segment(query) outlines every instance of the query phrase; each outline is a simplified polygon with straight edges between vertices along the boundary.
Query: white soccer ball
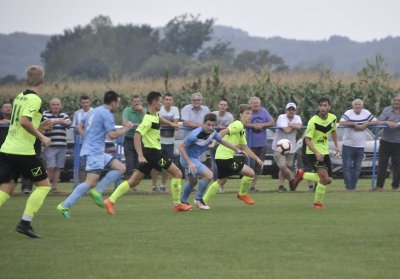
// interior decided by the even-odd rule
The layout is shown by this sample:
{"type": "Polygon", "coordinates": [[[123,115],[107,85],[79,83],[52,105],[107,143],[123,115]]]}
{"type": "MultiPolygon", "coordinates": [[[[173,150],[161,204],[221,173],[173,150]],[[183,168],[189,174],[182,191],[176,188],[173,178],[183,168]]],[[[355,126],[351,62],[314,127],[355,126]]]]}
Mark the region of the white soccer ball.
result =
{"type": "Polygon", "coordinates": [[[276,145],[276,151],[283,155],[289,153],[291,149],[292,145],[290,141],[291,140],[286,139],[282,139],[278,141],[276,145]]]}

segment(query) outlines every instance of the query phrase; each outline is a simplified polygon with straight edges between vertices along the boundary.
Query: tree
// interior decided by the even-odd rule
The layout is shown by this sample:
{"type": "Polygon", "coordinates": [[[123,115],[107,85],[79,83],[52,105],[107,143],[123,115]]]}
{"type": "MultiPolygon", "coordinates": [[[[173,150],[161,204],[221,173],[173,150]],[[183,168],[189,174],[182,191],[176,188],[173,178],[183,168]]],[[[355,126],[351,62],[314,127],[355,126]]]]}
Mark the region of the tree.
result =
{"type": "Polygon", "coordinates": [[[212,27],[214,23],[214,19],[208,19],[203,22],[199,20],[199,15],[195,16],[190,14],[190,15],[185,14],[174,18],[168,22],[165,28],[165,37],[162,42],[163,46],[163,50],[168,53],[179,54],[185,54],[189,56],[192,56],[202,47],[203,43],[209,41],[211,38],[212,31],[212,27]]]}
{"type": "Polygon", "coordinates": [[[230,63],[233,60],[234,56],[234,50],[230,45],[232,44],[228,42],[218,42],[213,46],[207,47],[200,52],[198,58],[201,61],[217,60],[226,62],[230,63]]]}
{"type": "Polygon", "coordinates": [[[275,72],[279,72],[288,70],[288,66],[287,66],[282,58],[276,55],[271,55],[268,50],[264,49],[265,50],[259,50],[258,52],[248,51],[247,50],[240,53],[236,58],[234,62],[234,67],[239,70],[243,71],[250,70],[259,72],[266,66],[271,70],[275,72]]]}

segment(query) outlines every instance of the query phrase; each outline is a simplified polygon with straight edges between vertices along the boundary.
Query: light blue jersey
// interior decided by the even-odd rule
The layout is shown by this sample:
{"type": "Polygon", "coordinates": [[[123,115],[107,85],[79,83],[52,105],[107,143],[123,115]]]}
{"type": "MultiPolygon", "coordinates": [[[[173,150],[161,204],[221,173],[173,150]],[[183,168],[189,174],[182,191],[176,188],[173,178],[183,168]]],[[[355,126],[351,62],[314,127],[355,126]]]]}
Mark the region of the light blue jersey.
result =
{"type": "Polygon", "coordinates": [[[191,158],[200,158],[201,155],[206,151],[213,140],[215,140],[220,143],[222,139],[221,138],[219,134],[214,130],[211,134],[206,134],[203,129],[204,128],[200,127],[194,130],[184,139],[184,143],[186,146],[186,151],[187,155],[191,158]]]}
{"type": "Polygon", "coordinates": [[[80,154],[80,156],[90,155],[103,154],[105,150],[105,146],[106,134],[110,131],[115,131],[115,122],[113,114],[103,105],[90,111],[82,120],[85,128],[83,142],[80,154]]]}

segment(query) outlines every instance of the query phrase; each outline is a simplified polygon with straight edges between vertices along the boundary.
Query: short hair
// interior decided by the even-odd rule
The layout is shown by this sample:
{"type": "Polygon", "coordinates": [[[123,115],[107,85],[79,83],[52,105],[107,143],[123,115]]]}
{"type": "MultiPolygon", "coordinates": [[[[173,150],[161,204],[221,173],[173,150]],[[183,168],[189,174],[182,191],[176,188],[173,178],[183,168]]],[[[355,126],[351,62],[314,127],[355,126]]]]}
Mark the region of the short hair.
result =
{"type": "Polygon", "coordinates": [[[85,95],[81,95],[80,97],[80,101],[85,100],[90,100],[90,97],[89,96],[84,94],[85,95]]]}
{"type": "Polygon", "coordinates": [[[253,96],[249,98],[249,103],[250,105],[253,101],[258,100],[260,102],[261,102],[260,98],[255,96],[253,96]]]}
{"type": "Polygon", "coordinates": [[[360,102],[363,107],[364,102],[362,101],[364,100],[358,99],[354,99],[352,102],[352,106],[354,106],[356,102],[360,102]]]}
{"type": "Polygon", "coordinates": [[[164,94],[163,98],[168,97],[172,97],[173,99],[173,95],[169,92],[168,92],[164,94]]]}
{"type": "Polygon", "coordinates": [[[200,97],[198,98],[202,99],[202,94],[198,92],[196,92],[191,95],[191,100],[192,100],[196,97],[200,97]]]}
{"type": "Polygon", "coordinates": [[[162,97],[161,93],[156,91],[152,91],[148,93],[147,98],[147,103],[150,105],[153,101],[158,99],[162,97]]]}
{"type": "Polygon", "coordinates": [[[396,92],[398,93],[394,93],[392,97],[392,100],[397,97],[400,97],[400,92],[396,92]]]}
{"type": "Polygon", "coordinates": [[[327,102],[330,106],[331,104],[330,99],[327,97],[321,97],[318,101],[318,105],[323,102],[327,102]]]}
{"type": "Polygon", "coordinates": [[[229,101],[224,97],[223,97],[221,98],[220,98],[219,102],[223,101],[227,102],[228,106],[229,105],[229,101]]]}
{"type": "Polygon", "coordinates": [[[55,102],[59,102],[61,106],[61,100],[58,98],[54,98],[50,100],[49,104],[51,105],[55,102]]]}
{"type": "Polygon", "coordinates": [[[117,102],[120,96],[114,91],[110,90],[110,91],[105,92],[104,97],[104,104],[109,105],[113,102],[117,102]]]}
{"type": "Polygon", "coordinates": [[[212,113],[207,113],[204,117],[204,119],[203,123],[206,123],[208,121],[216,122],[217,121],[217,117],[216,114],[212,113]]]}
{"type": "Polygon", "coordinates": [[[141,100],[142,99],[140,95],[133,95],[131,99],[131,101],[134,99],[140,99],[141,100]]]}
{"type": "Polygon", "coordinates": [[[37,86],[44,83],[44,69],[40,66],[33,65],[33,66],[28,67],[26,71],[26,82],[28,86],[37,86]]]}
{"type": "Polygon", "coordinates": [[[251,111],[252,109],[251,105],[247,104],[240,104],[238,108],[238,117],[240,117],[240,113],[241,114],[245,111],[251,111]]]}

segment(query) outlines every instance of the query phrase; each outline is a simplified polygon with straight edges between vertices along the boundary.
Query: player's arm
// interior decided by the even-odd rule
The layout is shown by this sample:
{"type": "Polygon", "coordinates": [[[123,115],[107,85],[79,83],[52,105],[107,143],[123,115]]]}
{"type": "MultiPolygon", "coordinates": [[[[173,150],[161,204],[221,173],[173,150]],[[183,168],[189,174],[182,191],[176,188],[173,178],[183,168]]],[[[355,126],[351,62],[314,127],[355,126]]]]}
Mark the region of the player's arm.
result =
{"type": "Polygon", "coordinates": [[[142,137],[141,133],[140,133],[136,131],[133,138],[134,139],[134,143],[135,149],[138,155],[138,159],[139,163],[147,163],[147,160],[144,158],[143,153],[142,147],[142,143],[141,139],[142,137]]]}
{"type": "Polygon", "coordinates": [[[307,146],[315,155],[318,161],[323,161],[324,157],[320,152],[319,154],[319,152],[312,143],[311,138],[306,136],[305,138],[305,142],[307,146]]]}
{"type": "Polygon", "coordinates": [[[247,154],[248,154],[248,156],[254,160],[259,164],[261,168],[264,166],[264,162],[249,148],[248,147],[247,145],[241,145],[241,149],[247,154]]]}
{"type": "Polygon", "coordinates": [[[247,153],[246,153],[240,149],[229,142],[223,139],[221,139],[221,144],[233,150],[237,153],[243,153],[247,158],[247,153]]]}
{"type": "Polygon", "coordinates": [[[187,146],[183,140],[178,147],[180,155],[182,156],[186,163],[187,163],[188,167],[190,173],[194,173],[198,170],[197,169],[196,165],[192,162],[187,154],[186,150],[187,146]]]}
{"type": "Polygon", "coordinates": [[[21,126],[28,132],[33,135],[37,138],[47,147],[51,144],[51,139],[45,136],[36,128],[34,126],[31,121],[31,118],[30,118],[26,116],[22,116],[20,122],[21,126]]]}
{"type": "Polygon", "coordinates": [[[134,123],[130,122],[131,121],[126,121],[124,126],[121,128],[117,130],[109,131],[107,133],[107,137],[108,135],[109,139],[113,140],[121,136],[128,131],[134,127],[134,123]]]}

